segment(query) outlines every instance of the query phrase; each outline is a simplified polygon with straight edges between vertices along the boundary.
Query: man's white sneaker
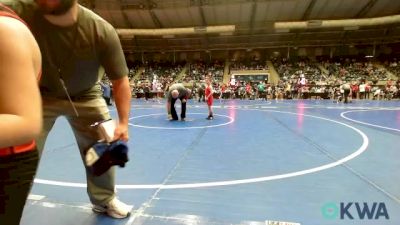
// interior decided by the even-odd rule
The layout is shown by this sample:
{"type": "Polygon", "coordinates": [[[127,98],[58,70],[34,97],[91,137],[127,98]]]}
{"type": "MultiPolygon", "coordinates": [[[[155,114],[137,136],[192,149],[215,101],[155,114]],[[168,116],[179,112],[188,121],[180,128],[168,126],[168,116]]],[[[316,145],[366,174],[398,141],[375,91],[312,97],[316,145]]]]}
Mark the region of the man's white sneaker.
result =
{"type": "Polygon", "coordinates": [[[130,214],[131,209],[132,211],[132,206],[127,205],[116,198],[113,198],[112,200],[105,205],[93,205],[92,211],[99,213],[104,213],[111,217],[120,219],[128,217],[130,214]]]}

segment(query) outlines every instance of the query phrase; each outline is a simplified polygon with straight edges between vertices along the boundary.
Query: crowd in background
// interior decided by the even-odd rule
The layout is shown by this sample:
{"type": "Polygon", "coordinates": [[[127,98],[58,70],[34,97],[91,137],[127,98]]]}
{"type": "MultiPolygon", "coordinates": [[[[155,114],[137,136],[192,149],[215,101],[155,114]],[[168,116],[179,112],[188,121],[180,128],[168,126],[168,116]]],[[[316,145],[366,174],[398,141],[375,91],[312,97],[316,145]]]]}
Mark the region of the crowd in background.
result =
{"type": "MultiPolygon", "coordinates": [[[[283,58],[271,58],[270,60],[279,77],[277,83],[272,83],[267,80],[230,81],[223,84],[224,71],[227,64],[221,61],[206,62],[199,60],[192,62],[183,61],[174,63],[168,62],[136,62],[130,65],[130,81],[133,97],[148,100],[152,98],[162,98],[170,85],[174,83],[183,83],[191,89],[197,98],[204,88],[205,77],[212,77],[215,98],[260,99],[302,99],[306,98],[327,99],[339,99],[343,92],[341,85],[347,82],[351,87],[351,99],[400,99],[399,85],[400,61],[395,58],[386,59],[374,62],[366,58],[348,57],[340,57],[334,58],[320,57],[314,60],[304,57],[299,57],[294,60],[283,58]]],[[[239,61],[233,60],[229,62],[228,71],[269,70],[266,61],[263,62],[257,59],[239,61]]]]}

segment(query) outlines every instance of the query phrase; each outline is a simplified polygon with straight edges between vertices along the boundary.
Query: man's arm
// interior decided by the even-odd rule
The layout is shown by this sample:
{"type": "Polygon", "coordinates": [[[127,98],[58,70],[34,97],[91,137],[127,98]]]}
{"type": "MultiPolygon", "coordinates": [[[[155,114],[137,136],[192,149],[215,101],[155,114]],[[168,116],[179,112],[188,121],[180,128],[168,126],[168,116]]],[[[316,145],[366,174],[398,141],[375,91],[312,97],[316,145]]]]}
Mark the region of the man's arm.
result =
{"type": "Polygon", "coordinates": [[[117,108],[118,114],[118,122],[117,127],[114,134],[114,139],[120,139],[127,142],[129,138],[128,129],[129,116],[131,99],[131,94],[128,77],[126,76],[121,78],[116,80],[111,80],[113,86],[114,100],[117,108]]]}
{"type": "Polygon", "coordinates": [[[129,71],[127,67],[126,62],[118,35],[115,29],[108,22],[104,21],[101,30],[101,36],[99,37],[100,49],[99,59],[108,77],[111,81],[113,87],[114,99],[117,108],[118,116],[118,122],[114,134],[114,139],[120,139],[127,142],[129,138],[128,130],[129,114],[130,110],[131,94],[129,83],[128,74],[129,71]]]}

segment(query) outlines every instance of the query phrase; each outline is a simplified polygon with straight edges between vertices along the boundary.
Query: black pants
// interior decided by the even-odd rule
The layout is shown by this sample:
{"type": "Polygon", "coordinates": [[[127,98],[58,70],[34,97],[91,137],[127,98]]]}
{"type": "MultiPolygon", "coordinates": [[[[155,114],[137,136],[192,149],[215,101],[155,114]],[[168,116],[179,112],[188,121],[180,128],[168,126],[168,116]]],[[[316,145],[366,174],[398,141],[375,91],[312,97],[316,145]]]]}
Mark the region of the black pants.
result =
{"type": "Polygon", "coordinates": [[[366,92],[359,92],[359,98],[362,99],[366,99],[366,92]]]}
{"type": "MultiPolygon", "coordinates": [[[[176,111],[175,106],[175,102],[178,100],[172,98],[171,103],[171,115],[174,120],[178,120],[177,112],[176,111]]],[[[181,119],[184,119],[186,116],[186,99],[184,103],[183,100],[184,99],[183,97],[181,100],[180,98],[181,104],[181,119]]]]}
{"type": "Polygon", "coordinates": [[[108,97],[103,96],[103,97],[105,100],[107,105],[110,106],[112,105],[111,100],[111,99],[112,98],[108,97]]]}
{"type": "Polygon", "coordinates": [[[146,92],[144,94],[146,102],[150,97],[150,92],[146,92]]]}
{"type": "Polygon", "coordinates": [[[348,103],[348,99],[350,92],[350,90],[348,89],[344,89],[344,103],[348,103]]]}
{"type": "Polygon", "coordinates": [[[38,150],[12,155],[0,157],[0,225],[19,225],[25,203],[31,187],[38,164],[38,150]]]}

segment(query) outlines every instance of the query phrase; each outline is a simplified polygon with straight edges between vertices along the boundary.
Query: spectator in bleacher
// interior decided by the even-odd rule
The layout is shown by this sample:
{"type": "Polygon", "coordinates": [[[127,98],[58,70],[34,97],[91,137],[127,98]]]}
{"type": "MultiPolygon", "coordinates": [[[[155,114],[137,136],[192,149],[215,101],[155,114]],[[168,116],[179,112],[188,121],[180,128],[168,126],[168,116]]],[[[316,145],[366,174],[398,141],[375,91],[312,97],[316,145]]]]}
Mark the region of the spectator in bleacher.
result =
{"type": "Polygon", "coordinates": [[[291,90],[292,88],[290,82],[288,82],[285,84],[284,93],[284,98],[289,99],[293,98],[291,96],[291,90]]]}
{"type": "Polygon", "coordinates": [[[148,101],[150,97],[151,89],[150,91],[150,86],[148,81],[147,80],[144,84],[143,90],[145,99],[145,101],[148,101]]]}
{"type": "Polygon", "coordinates": [[[240,83],[238,83],[237,89],[238,97],[241,99],[245,99],[246,95],[246,89],[244,85],[244,83],[243,85],[241,81],[240,83]]]}
{"type": "Polygon", "coordinates": [[[157,77],[155,74],[153,77],[152,86],[152,90],[155,94],[157,91],[157,86],[159,82],[157,77]]]}
{"type": "Polygon", "coordinates": [[[105,98],[106,103],[108,106],[112,106],[111,99],[111,89],[110,85],[104,82],[99,82],[100,85],[102,90],[103,96],[104,100],[105,98]]]}
{"type": "Polygon", "coordinates": [[[162,99],[162,87],[163,89],[162,84],[161,82],[157,82],[156,86],[156,90],[157,96],[156,94],[157,98],[157,100],[158,102],[161,97],[162,99]]]}
{"type": "Polygon", "coordinates": [[[373,93],[372,98],[374,100],[379,100],[380,98],[380,93],[381,91],[379,87],[377,86],[373,86],[371,92],[373,93]]]}
{"type": "Polygon", "coordinates": [[[229,83],[231,88],[235,88],[233,87],[237,86],[237,82],[234,75],[231,75],[230,82],[229,83]]]}
{"type": "Polygon", "coordinates": [[[346,104],[350,101],[348,100],[349,96],[351,96],[351,91],[352,91],[350,83],[346,82],[342,84],[340,88],[340,89],[344,91],[340,91],[343,93],[344,100],[344,104],[345,102],[346,104]]]}
{"type": "Polygon", "coordinates": [[[352,99],[357,99],[359,92],[359,87],[357,83],[358,82],[353,82],[351,85],[351,95],[352,99]]]}
{"type": "Polygon", "coordinates": [[[265,83],[261,81],[257,86],[257,98],[265,98],[266,101],[267,99],[267,98],[265,94],[265,83]]]}
{"type": "Polygon", "coordinates": [[[222,84],[220,88],[220,94],[219,99],[222,100],[225,96],[226,91],[227,93],[227,85],[226,84],[222,84]]]}
{"type": "Polygon", "coordinates": [[[359,98],[361,99],[365,99],[366,97],[365,93],[366,93],[365,87],[366,87],[365,83],[364,82],[361,82],[360,86],[359,84],[359,98]]]}
{"type": "Polygon", "coordinates": [[[250,83],[247,83],[245,89],[246,93],[246,97],[247,99],[251,99],[253,94],[253,89],[250,83]]]}
{"type": "Polygon", "coordinates": [[[371,84],[368,82],[366,82],[365,87],[365,97],[366,99],[370,99],[371,88],[371,84]]]}
{"type": "Polygon", "coordinates": [[[390,100],[394,98],[397,94],[398,89],[397,89],[396,85],[392,84],[394,85],[391,85],[387,92],[387,99],[390,100]]]}

